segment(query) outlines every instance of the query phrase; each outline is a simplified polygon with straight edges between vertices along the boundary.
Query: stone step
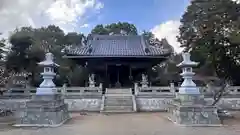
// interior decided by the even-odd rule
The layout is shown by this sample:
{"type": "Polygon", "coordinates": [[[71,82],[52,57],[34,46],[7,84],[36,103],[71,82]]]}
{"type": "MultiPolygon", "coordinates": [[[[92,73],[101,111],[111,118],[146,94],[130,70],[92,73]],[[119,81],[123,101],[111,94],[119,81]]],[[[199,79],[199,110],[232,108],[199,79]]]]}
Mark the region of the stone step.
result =
{"type": "Polygon", "coordinates": [[[118,100],[123,99],[131,100],[132,98],[132,96],[124,96],[126,97],[122,96],[123,97],[115,96],[105,96],[105,99],[113,100],[117,100],[120,99],[118,100]]]}
{"type": "Polygon", "coordinates": [[[105,102],[108,103],[114,102],[117,103],[121,103],[132,102],[132,99],[105,99],[105,102]]]}
{"type": "Polygon", "coordinates": [[[112,88],[114,89],[108,88],[106,90],[106,94],[132,94],[132,90],[130,89],[126,89],[118,88],[120,89],[112,88]]]}
{"type": "Polygon", "coordinates": [[[107,94],[105,95],[104,108],[103,112],[110,112],[108,113],[115,112],[120,113],[129,112],[133,112],[133,106],[132,95],[128,93],[126,94],[122,94],[116,93],[118,94],[107,94]]]}
{"type": "Polygon", "coordinates": [[[127,110],[125,111],[129,110],[133,110],[133,107],[131,106],[104,106],[104,110],[127,110]]]}
{"type": "Polygon", "coordinates": [[[105,103],[105,106],[132,106],[134,104],[130,103],[105,103]]]}
{"type": "Polygon", "coordinates": [[[106,101],[109,102],[107,101],[114,102],[132,102],[132,99],[105,99],[105,101],[106,101]]]}
{"type": "Polygon", "coordinates": [[[100,112],[104,113],[133,113],[135,111],[129,110],[105,110],[100,112]]]}
{"type": "Polygon", "coordinates": [[[105,99],[107,100],[114,101],[131,101],[132,100],[132,96],[131,98],[110,98],[106,97],[105,99]]]}
{"type": "Polygon", "coordinates": [[[127,104],[132,105],[132,99],[125,99],[121,98],[123,99],[105,99],[105,104],[108,104],[106,105],[110,104],[123,105],[124,104],[129,105],[127,104]]]}

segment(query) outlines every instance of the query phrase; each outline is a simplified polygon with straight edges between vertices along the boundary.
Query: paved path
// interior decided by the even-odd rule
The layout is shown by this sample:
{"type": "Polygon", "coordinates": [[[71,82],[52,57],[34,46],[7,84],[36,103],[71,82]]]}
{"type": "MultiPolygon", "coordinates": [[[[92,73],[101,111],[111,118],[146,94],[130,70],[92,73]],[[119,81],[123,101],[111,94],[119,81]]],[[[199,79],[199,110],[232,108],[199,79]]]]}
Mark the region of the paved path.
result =
{"type": "Polygon", "coordinates": [[[0,126],[0,135],[240,135],[240,125],[235,124],[231,126],[217,127],[182,127],[175,125],[169,121],[165,118],[165,114],[161,113],[147,113],[125,114],[104,115],[102,114],[90,114],[83,116],[79,114],[72,114],[73,119],[69,121],[61,127],[55,128],[13,128],[5,127],[1,129],[0,126]]]}

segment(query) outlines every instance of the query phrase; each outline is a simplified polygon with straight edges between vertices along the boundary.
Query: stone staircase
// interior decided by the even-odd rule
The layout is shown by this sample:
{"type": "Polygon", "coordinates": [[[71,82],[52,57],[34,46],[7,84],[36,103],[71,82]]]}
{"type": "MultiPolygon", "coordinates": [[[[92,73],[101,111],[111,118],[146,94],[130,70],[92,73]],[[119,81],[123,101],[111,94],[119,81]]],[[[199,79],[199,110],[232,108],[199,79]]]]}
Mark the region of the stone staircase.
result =
{"type": "Polygon", "coordinates": [[[121,113],[134,112],[136,111],[135,106],[136,106],[134,94],[133,96],[132,93],[131,89],[106,89],[106,92],[103,98],[102,112],[107,113],[121,113]]]}

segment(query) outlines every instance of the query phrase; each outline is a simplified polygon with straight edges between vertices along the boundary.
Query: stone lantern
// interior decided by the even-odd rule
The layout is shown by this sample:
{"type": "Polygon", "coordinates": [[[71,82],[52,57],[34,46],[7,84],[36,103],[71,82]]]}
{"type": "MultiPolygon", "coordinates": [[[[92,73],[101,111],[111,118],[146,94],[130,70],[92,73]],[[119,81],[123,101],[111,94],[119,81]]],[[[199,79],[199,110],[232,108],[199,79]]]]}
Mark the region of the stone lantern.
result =
{"type": "Polygon", "coordinates": [[[36,95],[49,95],[56,94],[57,92],[56,88],[54,87],[56,86],[53,82],[53,80],[56,75],[55,71],[54,73],[54,68],[59,66],[59,65],[53,62],[53,57],[52,53],[47,53],[45,57],[45,60],[37,64],[39,64],[39,65],[44,67],[44,71],[41,74],[43,78],[43,81],[37,89],[36,95]]]}
{"type": "Polygon", "coordinates": [[[195,74],[192,70],[192,68],[197,66],[198,64],[198,62],[191,61],[190,58],[190,54],[188,53],[184,53],[182,54],[183,60],[180,64],[176,65],[181,68],[182,68],[182,73],[180,74],[183,78],[184,80],[179,89],[179,94],[178,92],[179,99],[180,97],[182,101],[195,101],[195,98],[199,98],[200,94],[200,93],[199,89],[193,81],[193,77],[195,74]]]}
{"type": "Polygon", "coordinates": [[[190,60],[190,54],[188,53],[183,53],[182,56],[183,56],[183,60],[178,66],[182,68],[182,72],[181,75],[184,79],[184,80],[179,89],[179,91],[176,95],[176,99],[173,100],[169,107],[169,110],[172,115],[168,118],[175,123],[182,125],[189,126],[217,126],[221,125],[217,112],[217,107],[215,106],[210,106],[205,104],[204,97],[200,92],[198,87],[196,85],[192,80],[193,77],[195,73],[192,71],[192,67],[199,65],[197,64],[199,63],[190,60]]]}
{"type": "Polygon", "coordinates": [[[40,74],[42,75],[44,80],[43,81],[37,89],[36,95],[33,96],[31,100],[26,102],[26,107],[19,110],[23,112],[22,114],[23,114],[14,126],[20,127],[24,127],[28,126],[33,127],[55,127],[59,126],[65,122],[70,118],[70,116],[68,112],[68,107],[66,103],[64,103],[64,100],[61,94],[57,92],[55,85],[53,82],[53,78],[57,75],[54,72],[54,67],[58,66],[57,64],[53,62],[53,54],[49,53],[47,53],[45,57],[45,60],[39,63],[39,65],[44,67],[44,71],[40,74]]]}

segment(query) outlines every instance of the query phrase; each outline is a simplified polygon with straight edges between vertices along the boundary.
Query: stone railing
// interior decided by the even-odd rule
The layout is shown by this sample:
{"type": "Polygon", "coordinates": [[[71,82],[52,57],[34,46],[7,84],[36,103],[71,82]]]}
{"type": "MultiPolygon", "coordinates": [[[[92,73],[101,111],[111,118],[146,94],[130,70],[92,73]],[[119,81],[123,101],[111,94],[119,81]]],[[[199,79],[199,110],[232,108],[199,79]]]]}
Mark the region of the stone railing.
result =
{"type": "MultiPolygon", "coordinates": [[[[81,96],[102,95],[102,88],[100,87],[58,87],[56,88],[58,93],[63,95],[67,97],[72,96],[81,96]]],[[[0,98],[10,98],[8,97],[17,98],[29,98],[34,95],[36,94],[36,88],[12,88],[8,89],[2,89],[3,93],[2,97],[0,94],[0,98]]]]}
{"type": "MultiPolygon", "coordinates": [[[[157,87],[153,86],[149,87],[140,87],[136,84],[135,83],[134,91],[136,96],[165,96],[170,95],[168,96],[173,96],[178,92],[179,88],[180,87],[175,87],[174,85],[170,84],[170,86],[163,86],[157,87]]],[[[240,98],[240,86],[228,86],[224,92],[224,96],[239,96],[240,98]]],[[[222,87],[198,87],[201,93],[207,96],[212,96],[214,93],[214,91],[218,90],[222,87]]]]}
{"type": "MultiPolygon", "coordinates": [[[[170,96],[174,96],[176,92],[178,92],[179,87],[174,87],[173,85],[167,86],[162,86],[158,87],[154,86],[148,87],[140,87],[136,85],[134,89],[136,97],[137,96],[161,96],[165,97],[170,96]]],[[[87,96],[102,95],[102,88],[100,87],[57,87],[57,91],[63,95],[67,96],[65,97],[74,96],[87,96]]],[[[2,96],[0,96],[1,97],[19,97],[17,98],[26,97],[30,97],[36,93],[36,88],[11,88],[8,90],[1,88],[1,91],[4,91],[2,96]]],[[[236,97],[236,96],[240,97],[240,86],[228,86],[224,93],[224,96],[232,96],[236,97]]],[[[206,87],[199,87],[201,93],[203,93],[206,97],[211,96],[214,94],[214,89],[217,90],[221,88],[219,87],[210,87],[212,88],[206,87]]]]}
{"type": "Polygon", "coordinates": [[[158,87],[153,86],[149,87],[138,87],[136,83],[135,85],[134,90],[136,96],[165,96],[163,97],[170,96],[174,96],[175,90],[175,88],[169,87],[170,86],[158,87]]]}
{"type": "MultiPolygon", "coordinates": [[[[36,88],[9,88],[11,89],[6,90],[8,89],[1,89],[3,90],[3,94],[4,95],[0,96],[1,99],[1,97],[4,98],[4,97],[6,98],[10,97],[17,98],[27,98],[27,97],[29,98],[34,95],[36,94],[36,88]]],[[[56,88],[58,93],[61,93],[62,89],[62,87],[58,87],[56,88]]]]}
{"type": "Polygon", "coordinates": [[[95,95],[102,95],[102,89],[98,87],[67,87],[62,91],[65,91],[61,93],[66,96],[82,96],[80,95],[85,96],[86,96],[90,95],[88,96],[95,95]]]}
{"type": "Polygon", "coordinates": [[[228,90],[229,94],[240,94],[240,86],[229,86],[227,92],[228,90]]]}

